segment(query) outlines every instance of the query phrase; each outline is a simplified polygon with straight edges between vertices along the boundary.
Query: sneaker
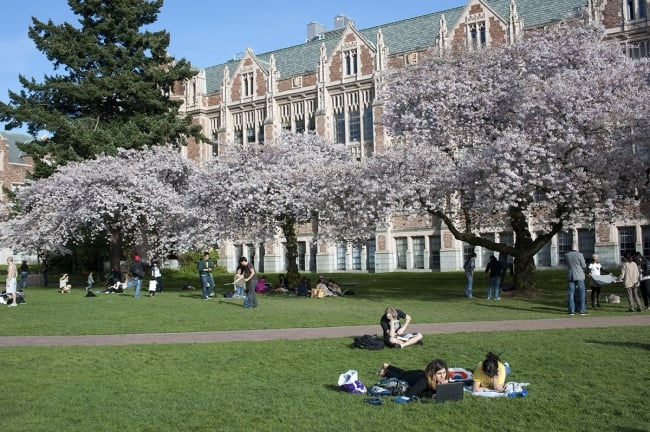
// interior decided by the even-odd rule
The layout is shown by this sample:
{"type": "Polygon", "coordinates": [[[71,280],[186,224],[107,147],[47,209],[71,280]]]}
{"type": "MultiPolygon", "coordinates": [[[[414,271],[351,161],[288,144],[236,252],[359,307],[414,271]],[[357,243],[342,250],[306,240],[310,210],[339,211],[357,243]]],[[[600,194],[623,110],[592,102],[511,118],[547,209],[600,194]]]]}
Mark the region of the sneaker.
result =
{"type": "Polygon", "coordinates": [[[17,305],[17,303],[13,303],[9,305],[7,306],[9,307],[16,307],[17,305]]]}
{"type": "Polygon", "coordinates": [[[498,297],[494,299],[496,300],[494,301],[497,301],[502,300],[500,299],[502,298],[498,297]]]}
{"type": "Polygon", "coordinates": [[[628,309],[628,312],[634,312],[634,309],[628,309]]]}
{"type": "Polygon", "coordinates": [[[639,307],[638,312],[642,312],[644,310],[640,308],[639,307]]]}
{"type": "Polygon", "coordinates": [[[574,316],[576,314],[572,312],[568,314],[570,314],[570,316],[574,316]]]}
{"type": "Polygon", "coordinates": [[[491,300],[491,296],[490,298],[488,295],[487,300],[491,300]]]}
{"type": "Polygon", "coordinates": [[[587,315],[587,312],[581,312],[580,315],[583,316],[587,315]]]}

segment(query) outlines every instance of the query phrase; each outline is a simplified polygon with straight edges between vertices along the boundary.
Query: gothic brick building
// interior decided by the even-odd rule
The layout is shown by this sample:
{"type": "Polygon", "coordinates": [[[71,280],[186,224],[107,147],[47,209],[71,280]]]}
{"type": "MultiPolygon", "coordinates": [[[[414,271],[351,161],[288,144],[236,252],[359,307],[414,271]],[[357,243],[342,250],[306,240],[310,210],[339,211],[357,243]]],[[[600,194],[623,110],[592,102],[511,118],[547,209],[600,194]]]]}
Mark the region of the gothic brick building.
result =
{"type": "MultiPolygon", "coordinates": [[[[31,170],[33,166],[32,159],[18,149],[17,143],[28,142],[34,139],[29,135],[25,134],[0,131],[0,180],[2,187],[0,190],[2,204],[8,203],[8,198],[4,191],[14,191],[23,184],[27,175],[31,170]]],[[[13,251],[3,247],[0,251],[0,262],[5,263],[7,256],[13,256],[13,251]]],[[[27,259],[32,262],[36,257],[29,256],[22,253],[14,258],[27,259]]],[[[0,213],[6,214],[7,209],[3,209],[0,213]]]]}
{"type": "MultiPolygon", "coordinates": [[[[212,143],[190,143],[184,150],[190,159],[209,160],[218,156],[220,146],[229,143],[260,143],[279,134],[281,130],[312,131],[348,148],[353,156],[360,158],[384,151],[389,138],[381,123],[382,103],[376,96],[381,73],[388,68],[406,67],[440,51],[462,46],[473,49],[511,43],[526,32],[537,31],[561,22],[597,21],[605,27],[609,38],[617,40],[630,57],[648,56],[650,36],[646,0],[470,0],[463,6],[358,30],[350,18],[338,15],[331,30],[318,23],[308,23],[305,43],[259,54],[248,49],[238,58],[200,70],[193,79],[178,85],[175,95],[183,99],[182,113],[190,113],[212,143]]],[[[347,245],[309,247],[311,234],[308,226],[300,233],[300,270],[325,272],[349,270],[392,271],[402,269],[444,271],[460,269],[465,256],[472,248],[457,241],[439,220],[413,220],[396,218],[390,230],[378,233],[362,247],[347,245]]],[[[597,251],[605,264],[617,265],[623,252],[639,249],[650,255],[650,228],[637,219],[619,224],[605,224],[571,233],[561,233],[536,256],[538,266],[556,266],[562,263],[562,253],[571,246],[572,238],[577,237],[581,251],[587,255],[597,251]]],[[[221,250],[222,264],[232,270],[238,255],[248,255],[262,271],[283,271],[286,266],[281,238],[262,245],[230,245],[221,250]]],[[[512,232],[486,234],[501,242],[513,242],[512,232]]],[[[482,265],[492,251],[479,251],[478,265],[482,265]]]]}

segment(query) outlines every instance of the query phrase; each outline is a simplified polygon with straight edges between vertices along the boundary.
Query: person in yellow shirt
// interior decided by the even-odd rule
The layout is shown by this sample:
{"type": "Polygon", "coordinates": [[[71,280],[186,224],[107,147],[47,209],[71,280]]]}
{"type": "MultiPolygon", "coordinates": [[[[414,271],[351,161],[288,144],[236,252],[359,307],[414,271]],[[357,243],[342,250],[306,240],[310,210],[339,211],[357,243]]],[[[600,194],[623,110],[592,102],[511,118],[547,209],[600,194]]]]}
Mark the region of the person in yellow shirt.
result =
{"type": "Polygon", "coordinates": [[[477,365],[473,373],[473,392],[492,391],[502,392],[504,389],[506,376],[508,372],[507,364],[502,363],[498,355],[491,352],[488,352],[484,360],[477,365]]]}

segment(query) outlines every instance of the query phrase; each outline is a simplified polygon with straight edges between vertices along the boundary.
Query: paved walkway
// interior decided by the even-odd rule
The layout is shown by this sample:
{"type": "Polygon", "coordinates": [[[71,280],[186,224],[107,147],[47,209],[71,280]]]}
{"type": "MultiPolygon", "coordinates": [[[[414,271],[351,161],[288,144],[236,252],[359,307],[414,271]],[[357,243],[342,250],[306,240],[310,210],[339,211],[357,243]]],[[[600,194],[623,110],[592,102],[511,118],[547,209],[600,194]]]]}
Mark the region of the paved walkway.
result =
{"type": "MultiPolygon", "coordinates": [[[[164,344],[233,342],[231,341],[259,341],[283,339],[289,340],[350,337],[366,334],[376,334],[380,330],[378,325],[362,326],[309,328],[202,332],[180,333],[106,335],[58,336],[0,336],[0,347],[17,346],[56,346],[101,345],[164,344]]],[[[553,319],[467,322],[421,324],[412,324],[408,328],[424,334],[441,334],[504,331],[541,330],[576,328],[596,328],[620,326],[650,326],[650,312],[644,312],[615,317],[605,317],[577,316],[553,319]]]]}

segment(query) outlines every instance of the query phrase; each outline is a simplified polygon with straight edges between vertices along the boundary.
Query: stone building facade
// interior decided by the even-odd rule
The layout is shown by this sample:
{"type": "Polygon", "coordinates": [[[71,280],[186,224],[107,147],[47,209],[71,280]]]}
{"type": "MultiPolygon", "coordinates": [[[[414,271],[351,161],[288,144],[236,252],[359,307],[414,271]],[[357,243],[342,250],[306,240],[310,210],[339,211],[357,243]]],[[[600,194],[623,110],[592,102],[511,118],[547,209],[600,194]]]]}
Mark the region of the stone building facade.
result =
{"type": "MultiPolygon", "coordinates": [[[[648,2],[644,0],[470,0],[463,6],[358,30],[350,18],[337,15],[332,31],[317,23],[308,23],[306,42],[259,55],[248,49],[238,58],[200,70],[193,79],[178,84],[175,95],[183,100],[181,113],[190,114],[212,143],[189,143],[184,150],[188,159],[207,160],[218,157],[220,145],[231,143],[259,143],[278,135],[282,130],[311,131],[347,147],[353,156],[360,158],[382,152],[389,143],[388,133],[381,124],[382,102],[376,96],[382,72],[389,68],[407,67],[424,57],[456,47],[478,48],[511,43],[526,32],[538,31],[560,22],[597,21],[605,27],[609,38],[619,41],[627,54],[633,57],[647,56],[650,48],[650,27],[648,23],[648,2]]],[[[439,220],[394,219],[391,229],[378,233],[362,247],[347,244],[310,246],[311,234],[309,226],[300,232],[300,270],[323,272],[342,271],[385,271],[408,270],[447,271],[460,270],[466,256],[473,248],[458,242],[439,220]]],[[[552,267],[562,264],[563,255],[576,237],[584,254],[599,253],[604,265],[618,265],[621,254],[629,250],[641,250],[650,255],[650,228],[644,220],[631,219],[615,224],[605,224],[568,233],[561,233],[536,256],[537,266],[552,267]]],[[[261,245],[227,245],[221,250],[222,264],[232,270],[239,255],[247,255],[261,271],[281,272],[286,268],[285,253],[281,237],[261,245]]],[[[501,242],[513,242],[511,231],[485,234],[501,242]]],[[[478,265],[483,266],[492,252],[478,249],[478,265]]]]}
{"type": "MultiPolygon", "coordinates": [[[[33,138],[29,135],[25,134],[0,131],[0,180],[2,187],[0,190],[2,204],[8,203],[8,198],[4,190],[14,191],[24,183],[26,177],[33,167],[31,157],[27,156],[17,148],[17,143],[30,142],[33,138]]],[[[3,247],[0,251],[0,262],[5,263],[7,256],[13,256],[16,261],[26,259],[31,263],[36,261],[36,257],[30,254],[26,251],[14,251],[3,247]]],[[[1,212],[5,214],[8,210],[5,207],[1,212]]]]}

